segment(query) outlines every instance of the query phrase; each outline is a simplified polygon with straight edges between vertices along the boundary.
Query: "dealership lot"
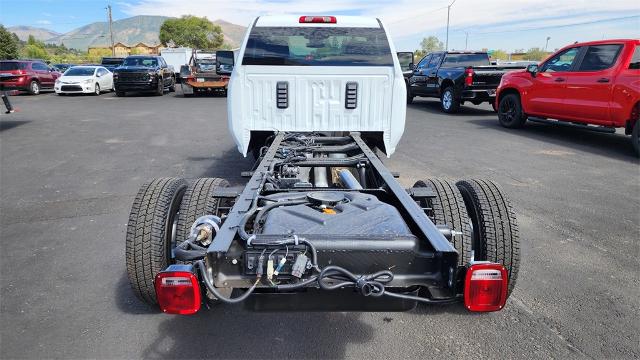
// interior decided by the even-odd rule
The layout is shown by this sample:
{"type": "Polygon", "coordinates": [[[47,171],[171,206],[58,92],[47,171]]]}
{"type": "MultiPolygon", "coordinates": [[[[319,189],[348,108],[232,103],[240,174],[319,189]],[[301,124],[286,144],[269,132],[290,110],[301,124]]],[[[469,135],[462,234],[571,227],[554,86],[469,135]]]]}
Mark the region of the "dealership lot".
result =
{"type": "Polygon", "coordinates": [[[480,177],[500,182],[516,206],[522,241],[523,260],[517,286],[504,311],[488,314],[469,314],[461,306],[423,307],[407,313],[254,313],[230,305],[185,318],[158,314],[137,301],[129,287],[124,264],[124,240],[129,208],[139,185],[152,177],[223,177],[241,186],[240,172],[253,164],[238,153],[227,131],[225,97],[183,98],[178,94],[118,98],[111,93],[97,97],[41,95],[11,97],[20,112],[0,118],[0,237],[4,246],[1,265],[2,358],[130,358],[134,357],[309,358],[485,357],[591,357],[640,358],[640,302],[639,257],[640,171],[627,137],[622,134],[603,134],[534,123],[518,131],[501,128],[489,106],[468,106],[457,116],[442,114],[436,100],[418,99],[408,107],[406,129],[396,155],[384,162],[391,170],[401,172],[400,182],[409,188],[416,180],[433,177],[452,179],[480,177]]]}

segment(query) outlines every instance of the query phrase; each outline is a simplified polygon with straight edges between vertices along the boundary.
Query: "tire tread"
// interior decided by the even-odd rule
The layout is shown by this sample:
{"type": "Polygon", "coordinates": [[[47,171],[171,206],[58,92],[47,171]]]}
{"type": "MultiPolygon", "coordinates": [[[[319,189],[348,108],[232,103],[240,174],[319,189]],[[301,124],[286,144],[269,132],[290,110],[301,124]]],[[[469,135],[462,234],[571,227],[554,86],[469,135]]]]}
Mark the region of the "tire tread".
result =
{"type": "Polygon", "coordinates": [[[144,184],[135,197],[131,210],[126,233],[126,264],[128,277],[135,294],[143,301],[149,304],[156,304],[155,288],[153,282],[156,274],[168,266],[168,258],[166,242],[166,225],[167,217],[176,198],[186,187],[186,180],[175,178],[159,178],[144,184]]]}
{"type": "Polygon", "coordinates": [[[432,200],[433,216],[432,221],[437,225],[446,225],[453,230],[463,233],[462,235],[454,236],[452,240],[453,247],[459,252],[458,265],[463,266],[470,260],[472,245],[471,224],[462,195],[455,185],[449,181],[438,179],[426,179],[428,180],[416,182],[415,187],[431,187],[438,196],[432,200]]]}
{"type": "Polygon", "coordinates": [[[467,208],[473,208],[478,218],[474,223],[475,239],[474,247],[476,260],[485,260],[503,264],[508,271],[509,281],[508,293],[510,294],[516,284],[520,261],[520,245],[519,232],[516,217],[511,203],[498,186],[493,181],[473,179],[460,181],[456,184],[465,196],[467,208]]]}

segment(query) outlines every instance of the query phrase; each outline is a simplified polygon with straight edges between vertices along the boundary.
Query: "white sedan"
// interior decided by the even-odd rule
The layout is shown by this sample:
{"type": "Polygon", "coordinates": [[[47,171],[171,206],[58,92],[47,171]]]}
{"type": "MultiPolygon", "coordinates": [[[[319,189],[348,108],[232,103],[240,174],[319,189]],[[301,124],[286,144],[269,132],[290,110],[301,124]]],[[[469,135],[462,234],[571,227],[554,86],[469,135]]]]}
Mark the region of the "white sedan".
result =
{"type": "Polygon", "coordinates": [[[78,93],[89,93],[97,95],[104,91],[113,91],[114,86],[113,81],[113,74],[108,70],[101,66],[73,66],[66,71],[63,75],[56,80],[54,90],[59,95],[78,93]]]}

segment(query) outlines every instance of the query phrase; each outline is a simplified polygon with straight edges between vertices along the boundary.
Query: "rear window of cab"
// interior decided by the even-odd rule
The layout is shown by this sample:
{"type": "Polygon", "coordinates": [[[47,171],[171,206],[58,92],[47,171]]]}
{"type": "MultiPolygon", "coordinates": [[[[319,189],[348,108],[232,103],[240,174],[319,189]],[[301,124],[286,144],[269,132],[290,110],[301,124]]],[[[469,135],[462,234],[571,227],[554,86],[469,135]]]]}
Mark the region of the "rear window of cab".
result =
{"type": "Polygon", "coordinates": [[[295,66],[393,66],[393,60],[387,37],[383,28],[333,27],[254,27],[251,31],[246,47],[242,63],[244,65],[295,66]]]}

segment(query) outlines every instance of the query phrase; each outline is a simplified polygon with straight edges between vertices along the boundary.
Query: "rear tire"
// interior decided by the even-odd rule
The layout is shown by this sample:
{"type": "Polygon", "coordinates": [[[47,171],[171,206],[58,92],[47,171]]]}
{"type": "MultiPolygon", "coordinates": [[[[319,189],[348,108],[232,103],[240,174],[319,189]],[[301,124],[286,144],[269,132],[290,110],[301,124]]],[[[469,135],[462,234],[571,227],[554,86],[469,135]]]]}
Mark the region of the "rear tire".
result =
{"type": "Polygon", "coordinates": [[[172,78],[172,82],[170,86],[169,87],[169,92],[175,92],[175,88],[176,80],[173,76],[172,78]]]}
{"type": "Polygon", "coordinates": [[[514,93],[510,93],[501,98],[498,108],[498,118],[501,125],[506,128],[521,128],[526,122],[527,118],[522,109],[520,97],[514,93]]]}
{"type": "Polygon", "coordinates": [[[228,187],[229,184],[227,180],[219,178],[200,178],[187,188],[180,206],[176,224],[175,239],[175,243],[178,244],[185,240],[189,237],[191,227],[198,218],[205,215],[217,215],[216,211],[218,204],[218,199],[214,198],[213,194],[216,189],[222,187],[228,187]]]}
{"type": "Polygon", "coordinates": [[[483,180],[463,180],[456,183],[461,193],[473,224],[473,240],[474,260],[484,260],[502,264],[508,272],[508,295],[510,295],[516,283],[519,268],[520,254],[520,246],[519,235],[516,217],[509,200],[494,182],[483,180]]]}
{"type": "Polygon", "coordinates": [[[454,88],[451,86],[447,86],[444,90],[441,95],[441,106],[442,110],[446,113],[452,114],[458,112],[460,108],[460,101],[456,98],[454,88]]]}
{"type": "Polygon", "coordinates": [[[38,81],[34,80],[32,80],[29,85],[28,92],[28,93],[32,95],[36,95],[40,94],[41,88],[40,89],[40,84],[38,81]]]}
{"type": "Polygon", "coordinates": [[[463,234],[453,236],[451,240],[454,247],[459,253],[458,264],[463,267],[470,261],[472,248],[472,233],[471,222],[462,195],[454,183],[445,180],[435,179],[430,179],[423,181],[419,181],[414,184],[414,187],[430,187],[438,195],[431,200],[431,204],[420,204],[426,205],[432,208],[432,214],[427,214],[434,224],[439,225],[446,225],[452,230],[463,234]]]}
{"type": "Polygon", "coordinates": [[[154,286],[154,280],[156,275],[171,263],[171,244],[173,224],[187,185],[185,179],[175,178],[159,178],[143,185],[136,196],[131,211],[127,228],[126,241],[126,263],[128,278],[136,296],[144,302],[154,306],[157,302],[154,286]]]}
{"type": "Polygon", "coordinates": [[[119,97],[125,97],[125,95],[126,95],[124,91],[117,91],[116,89],[116,96],[119,97]]]}

